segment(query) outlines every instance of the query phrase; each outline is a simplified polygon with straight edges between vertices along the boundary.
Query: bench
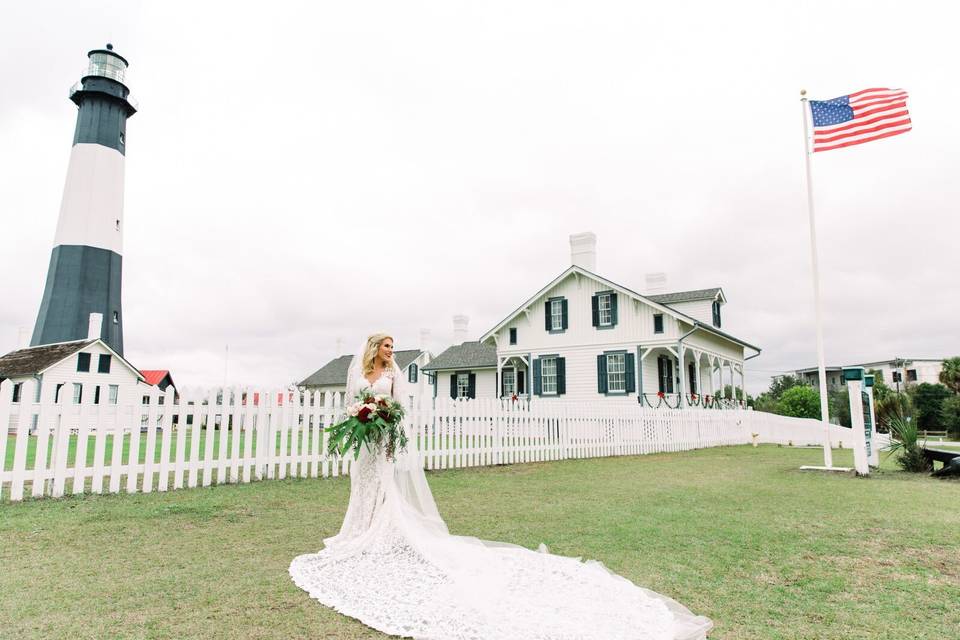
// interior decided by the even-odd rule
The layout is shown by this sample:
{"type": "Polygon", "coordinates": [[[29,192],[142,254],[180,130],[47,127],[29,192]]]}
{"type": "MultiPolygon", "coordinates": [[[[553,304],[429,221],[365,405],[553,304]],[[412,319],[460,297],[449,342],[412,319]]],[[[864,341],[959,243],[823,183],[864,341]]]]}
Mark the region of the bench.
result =
{"type": "Polygon", "coordinates": [[[933,448],[924,448],[922,451],[925,458],[932,467],[934,461],[938,461],[943,463],[943,467],[932,474],[936,476],[960,476],[960,452],[933,448]]]}

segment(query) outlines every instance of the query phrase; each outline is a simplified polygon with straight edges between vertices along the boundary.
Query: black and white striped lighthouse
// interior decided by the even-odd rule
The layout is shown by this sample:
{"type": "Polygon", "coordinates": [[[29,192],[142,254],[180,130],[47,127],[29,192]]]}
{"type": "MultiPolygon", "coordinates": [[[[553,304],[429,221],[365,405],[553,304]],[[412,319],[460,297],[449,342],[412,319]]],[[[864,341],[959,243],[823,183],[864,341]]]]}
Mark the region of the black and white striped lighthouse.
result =
{"type": "Polygon", "coordinates": [[[105,48],[88,52],[89,65],[84,76],[71,90],[70,98],[79,108],[73,143],[45,288],[31,342],[31,346],[88,338],[90,313],[102,314],[101,338],[119,354],[123,354],[121,294],[124,181],[124,160],[126,148],[126,122],[136,111],[124,81],[128,63],[107,44],[105,48]]]}

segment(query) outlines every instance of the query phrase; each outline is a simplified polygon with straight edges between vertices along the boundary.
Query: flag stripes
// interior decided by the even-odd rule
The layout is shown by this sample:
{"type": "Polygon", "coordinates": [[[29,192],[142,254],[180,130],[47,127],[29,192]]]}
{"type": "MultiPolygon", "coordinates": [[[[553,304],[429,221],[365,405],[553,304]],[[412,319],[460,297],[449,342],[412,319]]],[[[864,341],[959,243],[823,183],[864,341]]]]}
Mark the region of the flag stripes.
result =
{"type": "Polygon", "coordinates": [[[870,88],[826,101],[809,101],[813,125],[813,151],[818,152],[847,147],[900,134],[910,130],[912,126],[906,102],[909,94],[903,89],[870,88]]]}

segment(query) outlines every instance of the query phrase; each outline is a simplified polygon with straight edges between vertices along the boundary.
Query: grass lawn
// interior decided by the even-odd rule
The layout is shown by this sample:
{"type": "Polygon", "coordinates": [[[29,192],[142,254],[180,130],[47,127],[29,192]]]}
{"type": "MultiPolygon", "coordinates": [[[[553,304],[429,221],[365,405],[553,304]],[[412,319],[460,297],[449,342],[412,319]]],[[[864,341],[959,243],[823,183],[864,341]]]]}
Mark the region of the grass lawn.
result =
{"type": "MultiPolygon", "coordinates": [[[[428,479],[450,531],[530,546],[546,541],[554,553],[595,558],[631,580],[673,597],[716,622],[712,639],[924,639],[960,637],[960,482],[898,472],[890,462],[869,478],[798,471],[800,464],[822,464],[821,450],[764,446],[717,448],[692,452],[428,472],[428,479]]],[[[0,637],[20,638],[386,638],[380,634],[315,602],[291,582],[286,571],[293,556],[321,548],[321,538],[337,532],[349,497],[348,479],[286,480],[183,490],[164,494],[83,496],[0,505],[0,637]]],[[[849,450],[834,452],[836,464],[853,465],[849,450]]]]}

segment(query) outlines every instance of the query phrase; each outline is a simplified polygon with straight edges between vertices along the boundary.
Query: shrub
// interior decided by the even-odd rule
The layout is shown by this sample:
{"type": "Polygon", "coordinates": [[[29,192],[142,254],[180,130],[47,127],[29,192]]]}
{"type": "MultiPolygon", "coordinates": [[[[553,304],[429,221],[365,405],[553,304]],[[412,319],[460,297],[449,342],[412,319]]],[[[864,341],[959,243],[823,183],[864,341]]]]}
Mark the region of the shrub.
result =
{"type": "Polygon", "coordinates": [[[944,429],[948,430],[952,438],[960,439],[960,395],[955,395],[944,400],[941,405],[940,420],[944,429]]]}
{"type": "Polygon", "coordinates": [[[932,429],[937,429],[941,412],[941,407],[944,400],[952,395],[949,389],[941,384],[920,383],[912,391],[917,428],[925,430],[932,429]]]}
{"type": "Polygon", "coordinates": [[[817,419],[821,418],[819,393],[811,387],[803,385],[791,387],[784,392],[779,401],[777,413],[786,416],[817,419]]]}
{"type": "Polygon", "coordinates": [[[904,470],[910,472],[917,472],[932,471],[932,466],[923,455],[923,446],[919,439],[919,427],[917,421],[903,416],[893,416],[889,422],[891,441],[888,450],[890,454],[897,454],[897,463],[904,470]]]}

